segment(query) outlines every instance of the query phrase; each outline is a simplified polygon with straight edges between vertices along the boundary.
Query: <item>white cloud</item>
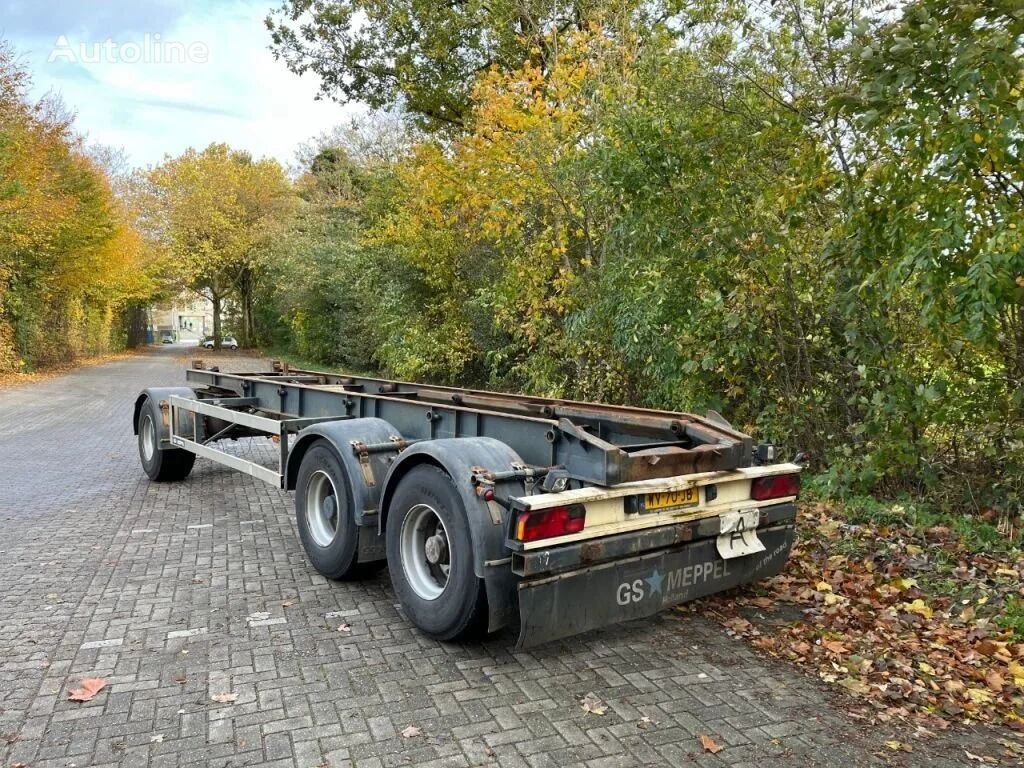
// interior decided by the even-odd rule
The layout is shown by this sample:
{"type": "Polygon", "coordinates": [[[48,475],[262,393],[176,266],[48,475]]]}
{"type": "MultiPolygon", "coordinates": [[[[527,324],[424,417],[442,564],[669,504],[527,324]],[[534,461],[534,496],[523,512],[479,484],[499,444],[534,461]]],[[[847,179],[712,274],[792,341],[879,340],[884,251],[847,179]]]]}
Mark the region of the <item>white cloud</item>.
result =
{"type": "Polygon", "coordinates": [[[259,156],[273,156],[286,164],[292,161],[297,144],[351,118],[360,108],[315,100],[318,84],[313,76],[298,77],[273,58],[263,20],[271,5],[238,0],[194,6],[152,33],[93,30],[89,40],[67,33],[71,47],[107,41],[144,45],[147,33],[151,44],[201,44],[209,56],[184,63],[124,63],[107,54],[102,62],[68,61],[67,55],[48,62],[56,38],[19,34],[12,39],[17,48],[28,55],[37,94],[51,89],[60,93],[70,108],[77,112],[76,128],[94,142],[124,148],[135,166],[158,163],[165,154],[177,155],[190,146],[201,148],[217,140],[259,156]]]}

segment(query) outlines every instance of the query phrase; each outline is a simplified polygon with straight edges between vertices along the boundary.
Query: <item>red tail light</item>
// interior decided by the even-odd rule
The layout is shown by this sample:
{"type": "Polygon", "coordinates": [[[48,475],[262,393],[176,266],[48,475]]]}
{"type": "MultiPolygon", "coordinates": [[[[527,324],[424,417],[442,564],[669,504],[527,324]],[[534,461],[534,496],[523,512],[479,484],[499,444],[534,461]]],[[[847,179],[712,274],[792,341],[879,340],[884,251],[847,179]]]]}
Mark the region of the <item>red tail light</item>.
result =
{"type": "Polygon", "coordinates": [[[520,513],[516,523],[516,539],[526,542],[563,536],[580,532],[584,529],[586,513],[585,507],[581,505],[571,505],[552,508],[524,513],[520,513]]]}
{"type": "Polygon", "coordinates": [[[751,496],[753,500],[759,501],[798,495],[800,488],[800,474],[784,474],[753,479],[751,487],[751,496]]]}

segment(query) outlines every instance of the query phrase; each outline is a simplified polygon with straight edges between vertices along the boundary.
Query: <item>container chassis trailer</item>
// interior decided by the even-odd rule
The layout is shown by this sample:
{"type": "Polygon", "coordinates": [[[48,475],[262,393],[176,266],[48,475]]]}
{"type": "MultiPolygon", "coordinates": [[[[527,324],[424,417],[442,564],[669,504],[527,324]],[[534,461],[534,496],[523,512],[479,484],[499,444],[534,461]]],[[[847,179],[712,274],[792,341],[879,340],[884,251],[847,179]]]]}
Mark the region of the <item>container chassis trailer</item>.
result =
{"type": "Polygon", "coordinates": [[[184,481],[198,455],[295,493],[295,516],[301,542],[312,567],[329,579],[351,579],[386,562],[398,600],[408,618],[423,632],[443,641],[467,641],[508,626],[518,627],[518,647],[528,647],[618,622],[650,616],[664,608],[779,573],[792,548],[800,465],[776,462],[773,446],[757,445],[715,413],[707,416],[543,398],[302,370],[274,361],[269,372],[225,373],[196,360],[186,372],[187,387],[148,387],[136,399],[133,420],[143,469],[153,481],[184,481]],[[241,438],[270,438],[276,467],[220,448],[219,442],[241,438]]]}

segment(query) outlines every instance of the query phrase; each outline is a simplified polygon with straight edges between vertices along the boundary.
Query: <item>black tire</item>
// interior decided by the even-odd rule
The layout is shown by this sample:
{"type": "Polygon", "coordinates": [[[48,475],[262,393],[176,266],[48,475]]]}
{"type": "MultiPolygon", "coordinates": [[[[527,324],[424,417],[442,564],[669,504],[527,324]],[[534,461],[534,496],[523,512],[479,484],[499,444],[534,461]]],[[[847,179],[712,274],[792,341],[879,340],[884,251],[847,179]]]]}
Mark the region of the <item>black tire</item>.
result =
{"type": "Polygon", "coordinates": [[[145,472],[150,479],[157,482],[171,482],[183,480],[191,473],[196,457],[193,453],[177,448],[161,449],[159,445],[159,426],[161,422],[161,415],[157,404],[148,397],[139,414],[138,435],[138,444],[140,460],[145,472]]]}
{"type": "Polygon", "coordinates": [[[321,439],[313,443],[302,458],[296,482],[295,510],[300,539],[311,565],[324,577],[336,580],[354,578],[367,572],[358,561],[358,529],[355,523],[352,500],[347,476],[332,446],[328,441],[321,439]],[[334,500],[333,527],[330,521],[325,521],[326,528],[320,526],[316,521],[317,510],[331,507],[320,491],[326,491],[334,500]],[[329,481],[329,486],[324,484],[324,478],[329,481]]]}
{"type": "Polygon", "coordinates": [[[481,639],[486,633],[488,611],[484,581],[475,575],[473,551],[466,511],[452,480],[445,472],[431,464],[412,468],[399,482],[389,508],[386,530],[386,544],[389,574],[400,604],[414,625],[430,636],[443,641],[469,641],[481,639]],[[418,567],[403,560],[403,532],[408,522],[411,531],[419,531],[414,522],[424,516],[423,507],[428,507],[440,521],[446,535],[449,560],[447,576],[439,595],[428,598],[418,592],[409,576],[409,569],[418,567]]]}

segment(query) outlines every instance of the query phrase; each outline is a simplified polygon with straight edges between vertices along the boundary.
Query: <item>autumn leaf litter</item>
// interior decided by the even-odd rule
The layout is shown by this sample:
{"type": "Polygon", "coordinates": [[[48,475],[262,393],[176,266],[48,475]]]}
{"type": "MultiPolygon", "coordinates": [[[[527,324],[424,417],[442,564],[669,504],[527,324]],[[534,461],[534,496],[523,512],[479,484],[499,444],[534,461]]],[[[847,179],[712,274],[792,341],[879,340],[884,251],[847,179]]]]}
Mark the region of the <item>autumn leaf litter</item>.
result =
{"type": "MultiPolygon", "coordinates": [[[[734,637],[745,638],[760,650],[816,672],[822,680],[842,687],[871,706],[871,718],[883,723],[896,719],[923,719],[940,728],[959,721],[1002,723],[1024,731],[1024,645],[996,622],[999,606],[1021,595],[1021,576],[1024,566],[1018,549],[1009,554],[971,552],[950,529],[937,525],[922,532],[905,525],[859,526],[848,524],[835,506],[819,504],[802,508],[798,522],[798,539],[785,572],[746,591],[728,593],[683,606],[678,610],[716,618],[734,637]]],[[[889,749],[905,751],[903,743],[893,742],[889,749]]]]}

